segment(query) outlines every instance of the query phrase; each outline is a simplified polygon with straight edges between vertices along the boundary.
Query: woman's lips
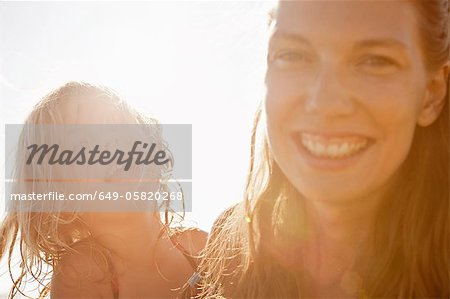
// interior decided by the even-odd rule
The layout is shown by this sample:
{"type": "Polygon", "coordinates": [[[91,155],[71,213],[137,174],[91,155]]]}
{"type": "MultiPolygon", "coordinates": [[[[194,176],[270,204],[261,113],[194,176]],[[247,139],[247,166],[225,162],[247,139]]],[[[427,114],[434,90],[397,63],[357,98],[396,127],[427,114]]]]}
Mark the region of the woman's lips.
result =
{"type": "Polygon", "coordinates": [[[295,132],[292,136],[295,143],[302,156],[310,166],[317,168],[328,169],[341,169],[349,166],[358,160],[362,155],[375,141],[371,138],[360,134],[344,133],[327,133],[295,132]]]}
{"type": "Polygon", "coordinates": [[[313,155],[319,157],[331,158],[333,159],[351,156],[362,150],[369,145],[369,138],[357,135],[340,135],[326,136],[317,134],[305,133],[300,133],[299,136],[301,144],[313,155]]]}

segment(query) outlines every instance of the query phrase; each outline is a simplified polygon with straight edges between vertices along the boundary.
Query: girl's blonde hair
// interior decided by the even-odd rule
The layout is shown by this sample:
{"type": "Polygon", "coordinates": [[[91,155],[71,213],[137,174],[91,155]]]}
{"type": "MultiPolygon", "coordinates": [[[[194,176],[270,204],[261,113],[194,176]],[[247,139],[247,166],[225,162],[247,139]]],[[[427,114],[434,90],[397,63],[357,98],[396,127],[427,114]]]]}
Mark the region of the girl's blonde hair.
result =
{"type": "MultiPolygon", "coordinates": [[[[10,275],[13,280],[13,286],[9,294],[9,298],[13,298],[18,292],[28,297],[23,291],[23,284],[30,278],[40,284],[40,297],[46,297],[50,290],[49,283],[53,270],[63,255],[74,250],[72,245],[84,239],[88,239],[91,234],[89,227],[83,222],[79,212],[68,212],[54,211],[46,212],[20,211],[20,203],[18,209],[7,213],[0,228],[0,259],[8,255],[8,266],[10,275]],[[13,263],[13,251],[18,248],[20,255],[20,272],[18,277],[13,277],[12,269],[16,267],[13,263]]],[[[44,124],[54,125],[66,123],[65,117],[60,110],[59,104],[72,100],[89,100],[95,98],[110,104],[128,123],[152,125],[156,130],[158,140],[162,140],[160,129],[156,120],[142,115],[132,108],[118,96],[116,92],[108,88],[80,82],[70,82],[45,96],[34,108],[25,121],[25,125],[44,124]]],[[[181,223],[185,213],[176,213],[171,210],[169,200],[163,207],[164,214],[162,224],[163,230],[168,231],[171,224],[181,223]]],[[[19,145],[27,140],[35,140],[39,134],[45,135],[45,132],[26,132],[25,126],[19,141],[19,145]]],[[[107,272],[111,270],[107,251],[97,244],[92,244],[92,248],[104,257],[107,272]]],[[[23,163],[19,161],[14,172],[14,180],[19,181],[25,177],[23,163]]],[[[169,150],[165,148],[170,160],[165,166],[165,175],[169,177],[173,164],[173,160],[169,150]]],[[[160,188],[164,190],[169,187],[162,183],[160,188]]]]}
{"type": "MultiPolygon", "coordinates": [[[[383,204],[379,209],[367,249],[357,264],[362,276],[362,297],[405,298],[421,297],[446,298],[450,295],[449,283],[449,94],[447,85],[446,103],[438,119],[429,127],[417,127],[410,153],[400,170],[400,181],[390,189],[383,204]]],[[[215,224],[204,253],[204,257],[199,269],[200,277],[199,298],[223,298],[224,294],[233,298],[297,298],[301,295],[293,269],[288,265],[298,263],[299,240],[310,232],[305,230],[304,216],[299,193],[289,182],[275,161],[264,135],[260,153],[256,155],[257,135],[261,134],[260,122],[261,108],[256,113],[251,142],[251,160],[245,195],[245,201],[226,211],[215,224]]],[[[428,0],[424,1],[414,1],[421,21],[420,26],[424,56],[430,70],[436,70],[449,60],[448,13],[448,0],[428,0]]]]}

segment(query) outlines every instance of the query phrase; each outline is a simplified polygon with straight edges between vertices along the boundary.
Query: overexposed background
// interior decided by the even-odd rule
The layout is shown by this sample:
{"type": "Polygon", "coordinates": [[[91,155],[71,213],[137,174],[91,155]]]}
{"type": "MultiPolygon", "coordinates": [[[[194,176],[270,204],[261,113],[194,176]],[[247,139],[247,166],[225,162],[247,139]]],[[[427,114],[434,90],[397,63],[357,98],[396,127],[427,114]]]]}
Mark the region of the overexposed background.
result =
{"type": "MultiPolygon", "coordinates": [[[[209,231],[214,220],[225,208],[242,199],[249,158],[249,139],[254,110],[262,96],[265,61],[265,40],[268,8],[272,5],[269,1],[249,2],[215,1],[153,2],[0,2],[0,80],[1,152],[2,178],[4,174],[4,123],[21,123],[37,101],[48,92],[68,81],[77,80],[106,85],[114,89],[142,113],[158,118],[161,123],[193,124],[193,212],[187,216],[203,230],[209,231]]],[[[11,285],[4,260],[0,264],[0,298],[4,298],[11,285]]],[[[0,218],[3,218],[4,200],[2,196],[0,218]]]]}

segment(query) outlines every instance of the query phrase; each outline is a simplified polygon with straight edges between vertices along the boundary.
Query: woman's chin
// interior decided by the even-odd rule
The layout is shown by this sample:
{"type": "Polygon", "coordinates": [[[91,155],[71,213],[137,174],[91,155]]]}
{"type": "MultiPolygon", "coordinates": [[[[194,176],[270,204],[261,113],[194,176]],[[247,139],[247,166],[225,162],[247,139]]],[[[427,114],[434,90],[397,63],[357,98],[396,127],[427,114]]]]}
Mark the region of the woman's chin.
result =
{"type": "Polygon", "coordinates": [[[306,201],[315,205],[330,205],[330,207],[337,207],[341,206],[343,207],[354,204],[360,202],[363,197],[362,193],[355,193],[354,190],[347,192],[343,192],[342,188],[334,188],[323,185],[323,187],[319,189],[315,190],[308,190],[307,192],[303,192],[303,197],[306,201]]]}

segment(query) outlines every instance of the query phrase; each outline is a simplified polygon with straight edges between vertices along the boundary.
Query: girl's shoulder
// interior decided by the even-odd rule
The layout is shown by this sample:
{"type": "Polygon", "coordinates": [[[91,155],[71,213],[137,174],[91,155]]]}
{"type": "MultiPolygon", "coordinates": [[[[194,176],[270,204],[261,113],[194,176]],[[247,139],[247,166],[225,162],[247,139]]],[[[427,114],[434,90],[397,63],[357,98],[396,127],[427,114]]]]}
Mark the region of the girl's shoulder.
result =
{"type": "Polygon", "coordinates": [[[170,235],[170,238],[173,244],[184,253],[194,256],[199,255],[204,248],[208,237],[208,234],[204,231],[197,228],[179,228],[173,230],[170,235]]]}
{"type": "Polygon", "coordinates": [[[206,245],[208,234],[204,231],[197,228],[180,228],[173,230],[169,236],[173,248],[179,257],[181,256],[183,261],[180,263],[189,263],[192,272],[196,271],[199,263],[202,252],[206,245]]]}
{"type": "Polygon", "coordinates": [[[112,278],[112,266],[109,254],[105,249],[89,240],[82,240],[72,245],[70,249],[66,253],[62,255],[60,259],[56,264],[53,270],[51,289],[52,298],[67,297],[71,297],[84,298],[98,296],[113,297],[111,285],[112,278]]]}
{"type": "Polygon", "coordinates": [[[169,281],[172,289],[177,289],[185,283],[197,269],[201,255],[207,240],[207,233],[197,228],[178,228],[176,229],[171,229],[168,235],[168,240],[161,240],[160,244],[163,246],[159,248],[166,253],[158,256],[158,271],[162,277],[169,281]]]}

